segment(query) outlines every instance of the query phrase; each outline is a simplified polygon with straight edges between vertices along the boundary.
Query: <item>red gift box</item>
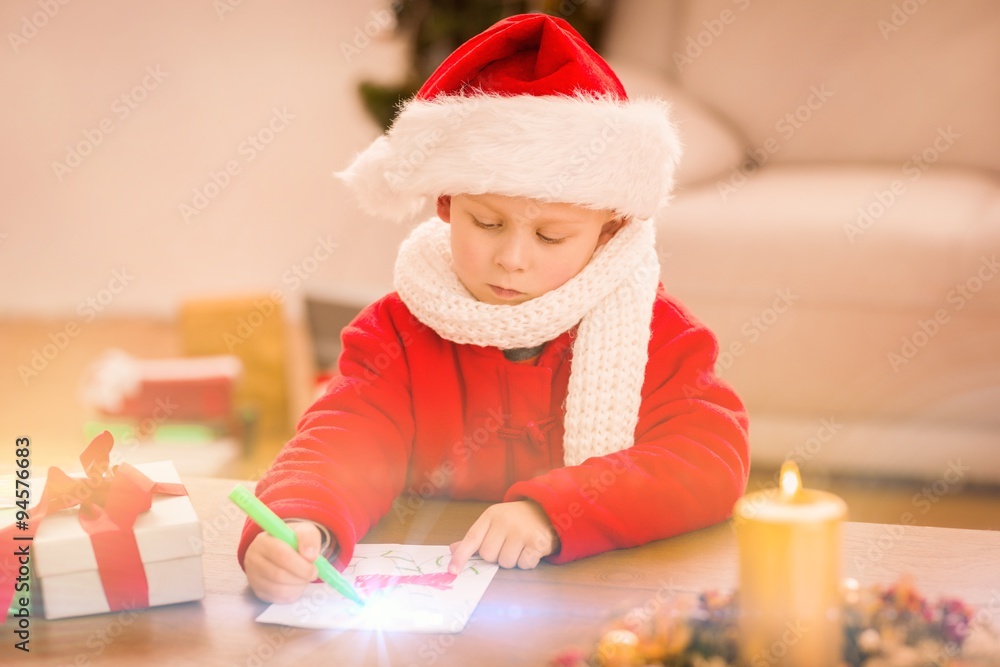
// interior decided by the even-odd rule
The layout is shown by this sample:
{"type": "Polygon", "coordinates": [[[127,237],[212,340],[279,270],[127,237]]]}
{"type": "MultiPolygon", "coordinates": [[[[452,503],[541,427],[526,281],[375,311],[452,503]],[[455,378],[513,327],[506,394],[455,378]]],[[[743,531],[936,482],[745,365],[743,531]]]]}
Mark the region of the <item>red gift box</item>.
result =
{"type": "Polygon", "coordinates": [[[124,417],[141,420],[151,417],[158,421],[226,421],[232,417],[235,384],[242,370],[242,365],[238,357],[227,355],[149,360],[140,360],[118,351],[111,351],[94,364],[82,390],[86,401],[106,417],[124,417]]]}
{"type": "Polygon", "coordinates": [[[0,531],[0,609],[8,610],[19,577],[29,572],[40,586],[47,619],[146,607],[203,598],[200,525],[186,492],[170,462],[136,467],[126,464],[109,467],[109,455],[114,442],[109,432],[96,436],[80,457],[86,475],[73,478],[57,468],[50,468],[42,496],[27,518],[0,531]]]}

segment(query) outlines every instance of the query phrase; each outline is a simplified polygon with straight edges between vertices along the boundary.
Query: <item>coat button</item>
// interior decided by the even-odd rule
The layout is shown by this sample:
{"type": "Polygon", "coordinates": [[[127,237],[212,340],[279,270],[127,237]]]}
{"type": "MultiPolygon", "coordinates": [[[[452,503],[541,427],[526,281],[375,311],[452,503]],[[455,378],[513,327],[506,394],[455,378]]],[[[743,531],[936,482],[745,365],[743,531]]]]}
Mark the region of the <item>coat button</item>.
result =
{"type": "Polygon", "coordinates": [[[541,448],[547,446],[547,440],[545,434],[536,422],[530,421],[526,426],[525,430],[528,441],[536,447],[541,448]]]}

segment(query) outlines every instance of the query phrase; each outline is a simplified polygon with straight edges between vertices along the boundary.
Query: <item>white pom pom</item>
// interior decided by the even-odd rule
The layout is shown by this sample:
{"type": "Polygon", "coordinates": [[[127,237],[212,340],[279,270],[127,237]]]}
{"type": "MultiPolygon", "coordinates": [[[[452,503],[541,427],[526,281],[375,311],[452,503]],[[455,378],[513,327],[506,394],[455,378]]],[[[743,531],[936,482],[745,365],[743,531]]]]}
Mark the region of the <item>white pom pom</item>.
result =
{"type": "Polygon", "coordinates": [[[377,139],[365,150],[357,155],[349,167],[333,174],[350,187],[357,197],[360,206],[367,213],[399,222],[414,216],[423,208],[426,197],[407,192],[404,187],[406,178],[399,168],[400,162],[393,149],[393,145],[387,136],[382,136],[377,139]]]}

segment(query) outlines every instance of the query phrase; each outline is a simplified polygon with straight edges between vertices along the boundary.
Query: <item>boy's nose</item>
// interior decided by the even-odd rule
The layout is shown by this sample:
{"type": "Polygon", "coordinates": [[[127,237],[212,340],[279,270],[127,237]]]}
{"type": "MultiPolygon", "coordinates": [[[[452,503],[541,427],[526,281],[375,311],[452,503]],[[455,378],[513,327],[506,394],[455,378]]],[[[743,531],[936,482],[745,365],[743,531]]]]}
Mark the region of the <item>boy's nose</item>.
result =
{"type": "Polygon", "coordinates": [[[500,267],[509,272],[513,272],[524,269],[526,265],[527,255],[527,250],[525,241],[511,234],[511,237],[502,241],[496,253],[495,260],[500,267]]]}

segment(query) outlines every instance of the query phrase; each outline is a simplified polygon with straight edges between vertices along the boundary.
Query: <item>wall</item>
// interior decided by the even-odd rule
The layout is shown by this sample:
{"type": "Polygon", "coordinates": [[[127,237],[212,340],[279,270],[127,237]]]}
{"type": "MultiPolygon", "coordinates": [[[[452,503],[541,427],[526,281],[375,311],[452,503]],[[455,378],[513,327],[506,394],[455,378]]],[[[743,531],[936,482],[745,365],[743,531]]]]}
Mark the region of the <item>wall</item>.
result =
{"type": "Polygon", "coordinates": [[[268,3],[245,0],[211,0],[147,3],[107,0],[99,3],[10,0],[0,4],[0,85],[5,99],[0,108],[2,207],[0,226],[0,316],[64,317],[84,325],[98,317],[145,316],[172,317],[184,298],[281,290],[295,314],[306,291],[364,302],[390,288],[392,254],[383,247],[402,238],[405,229],[377,223],[359,214],[348,191],[331,176],[379,132],[361,107],[355,88],[358,79],[373,77],[389,83],[399,70],[400,51],[380,28],[391,15],[379,1],[268,3]]]}

